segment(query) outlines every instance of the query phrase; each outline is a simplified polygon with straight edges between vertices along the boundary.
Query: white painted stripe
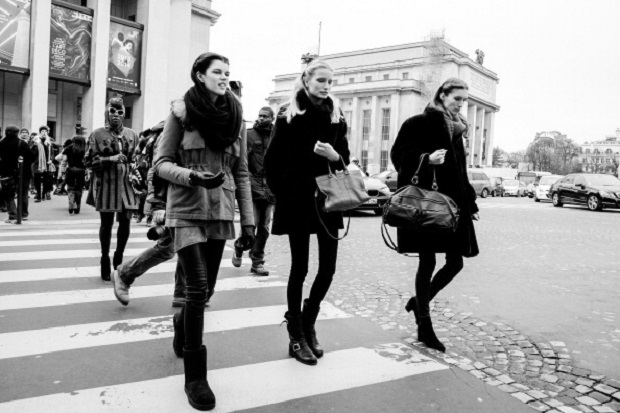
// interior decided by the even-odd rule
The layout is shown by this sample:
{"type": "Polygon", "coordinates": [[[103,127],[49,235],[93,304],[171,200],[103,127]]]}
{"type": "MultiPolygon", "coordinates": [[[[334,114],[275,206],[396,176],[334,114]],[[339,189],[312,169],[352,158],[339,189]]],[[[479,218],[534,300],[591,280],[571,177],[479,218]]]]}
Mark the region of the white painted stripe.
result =
{"type": "MultiPolygon", "coordinates": [[[[69,250],[47,251],[18,252],[4,253],[0,253],[0,262],[18,261],[43,260],[89,258],[97,258],[101,257],[101,249],[90,249],[88,250],[69,250]]],[[[132,248],[124,250],[124,258],[135,256],[143,252],[145,248],[132,248]]],[[[225,250],[231,251],[232,247],[226,246],[225,250]]]]}
{"type": "MultiPolygon", "coordinates": [[[[111,284],[108,288],[91,289],[83,290],[50,292],[26,294],[0,295],[0,311],[70,305],[107,301],[116,301],[111,284]]],[[[228,291],[244,289],[286,286],[284,282],[278,281],[279,277],[266,277],[243,276],[232,278],[226,278],[219,280],[216,287],[217,291],[228,291]]],[[[160,285],[138,286],[130,287],[130,299],[155,297],[171,295],[174,290],[174,284],[158,284],[160,285]]]]}
{"type": "MultiPolygon", "coordinates": [[[[17,230],[13,230],[9,231],[4,229],[0,232],[0,238],[7,237],[45,236],[68,235],[98,235],[99,227],[95,227],[88,229],[68,229],[65,227],[61,227],[63,228],[42,230],[38,229],[32,230],[28,228],[24,228],[17,230]]],[[[131,233],[146,233],[149,228],[145,227],[131,227],[131,233]]],[[[116,227],[113,227],[113,233],[116,234],[116,227]]],[[[10,227],[14,229],[14,226],[10,227]]]]}
{"type": "Polygon", "coordinates": [[[32,220],[22,221],[22,225],[26,225],[30,226],[35,225],[73,225],[96,224],[100,224],[100,219],[96,219],[76,219],[58,220],[48,221],[32,220]]]}
{"type": "MultiPolygon", "coordinates": [[[[0,334],[0,359],[29,356],[76,349],[168,338],[174,336],[170,315],[145,318],[55,327],[44,329],[0,334]]],[[[283,321],[283,316],[287,309],[286,305],[278,306],[258,307],[217,311],[209,311],[205,316],[205,333],[212,333],[261,326],[279,324],[283,321]]],[[[352,317],[327,302],[322,302],[319,320],[352,317]]],[[[218,285],[217,290],[222,291],[218,285]]]]}
{"type": "MultiPolygon", "coordinates": [[[[13,270],[8,270],[0,271],[0,283],[39,281],[62,279],[70,279],[100,277],[100,266],[90,266],[88,267],[48,268],[13,270]]],[[[174,272],[176,268],[176,257],[151,269],[146,273],[148,274],[174,272]]],[[[229,268],[233,267],[230,259],[223,259],[219,268],[229,268]]],[[[251,259],[247,258],[243,258],[243,264],[251,264],[251,259]]]]}
{"type": "MultiPolygon", "coordinates": [[[[274,361],[208,371],[209,383],[216,395],[217,405],[213,412],[224,413],[267,406],[305,397],[309,397],[397,380],[416,375],[449,369],[445,365],[422,355],[398,342],[374,348],[361,347],[331,352],[327,352],[316,367],[308,367],[292,359],[274,361]]],[[[184,375],[178,375],[165,378],[42,396],[0,404],[0,412],[31,412],[38,411],[72,413],[93,412],[196,412],[188,403],[183,389],[184,375]]]]}
{"type": "MultiPolygon", "coordinates": [[[[0,248],[5,247],[18,247],[31,246],[54,245],[64,245],[87,244],[99,244],[100,240],[97,238],[67,238],[63,239],[48,239],[20,240],[0,241],[0,248]]],[[[128,243],[149,243],[153,244],[156,242],[147,239],[145,235],[144,237],[131,237],[128,239],[128,243]]],[[[116,241],[115,236],[112,239],[112,245],[115,245],[116,241]]]]}

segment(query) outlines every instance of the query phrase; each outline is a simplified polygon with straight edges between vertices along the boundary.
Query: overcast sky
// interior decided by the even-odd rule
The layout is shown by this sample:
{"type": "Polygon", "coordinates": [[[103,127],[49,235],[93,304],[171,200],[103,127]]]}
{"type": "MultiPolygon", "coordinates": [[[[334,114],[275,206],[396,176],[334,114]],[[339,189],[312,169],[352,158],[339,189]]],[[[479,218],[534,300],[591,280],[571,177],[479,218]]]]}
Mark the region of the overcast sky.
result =
{"type": "Polygon", "coordinates": [[[432,31],[445,30],[446,41],[475,59],[475,50],[479,48],[485,52],[484,66],[499,75],[497,102],[502,108],[496,115],[495,132],[495,145],[507,150],[524,149],[533,139],[536,132],[558,130],[577,142],[602,139],[620,127],[620,0],[530,0],[508,1],[489,0],[445,1],[384,0],[380,1],[356,0],[214,0],[211,7],[222,15],[211,31],[210,49],[231,58],[231,77],[244,83],[243,100],[246,119],[253,119],[274,87],[273,78],[279,74],[292,73],[300,71],[300,57],[318,44],[318,24],[322,21],[321,55],[421,41],[432,31]]]}

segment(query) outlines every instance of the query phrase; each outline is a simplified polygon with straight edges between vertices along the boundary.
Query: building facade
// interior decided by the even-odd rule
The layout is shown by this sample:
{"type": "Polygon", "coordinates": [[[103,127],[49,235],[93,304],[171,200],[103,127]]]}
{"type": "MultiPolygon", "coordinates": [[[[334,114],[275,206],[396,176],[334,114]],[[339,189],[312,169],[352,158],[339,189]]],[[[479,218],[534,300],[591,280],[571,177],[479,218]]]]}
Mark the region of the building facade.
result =
{"type": "Polygon", "coordinates": [[[612,173],[616,172],[620,163],[620,128],[617,128],[614,135],[607,136],[604,140],[586,142],[581,145],[581,163],[583,172],[593,172],[591,173],[601,172],[612,173]]]}
{"type": "Polygon", "coordinates": [[[211,0],[0,0],[0,126],[15,125],[37,132],[40,125],[49,125],[51,134],[58,143],[72,137],[78,129],[88,133],[105,124],[104,112],[107,101],[113,95],[122,95],[127,109],[125,125],[139,131],[148,128],[165,118],[169,111],[169,101],[180,96],[192,84],[189,75],[194,58],[209,49],[210,29],[220,15],[211,9],[211,0]]]}
{"type": "MultiPolygon", "coordinates": [[[[475,167],[492,165],[492,155],[495,113],[500,109],[496,102],[497,74],[470,59],[467,55],[440,39],[423,42],[321,56],[334,70],[334,79],[332,94],[344,113],[349,128],[348,135],[351,152],[371,174],[393,168],[389,156],[389,151],[403,122],[408,118],[422,112],[437,87],[449,77],[459,77],[469,84],[469,100],[461,111],[470,124],[470,137],[467,142],[468,164],[475,167]]],[[[269,104],[275,109],[287,100],[293,88],[293,84],[299,73],[275,76],[275,89],[268,98],[269,104]]]]}

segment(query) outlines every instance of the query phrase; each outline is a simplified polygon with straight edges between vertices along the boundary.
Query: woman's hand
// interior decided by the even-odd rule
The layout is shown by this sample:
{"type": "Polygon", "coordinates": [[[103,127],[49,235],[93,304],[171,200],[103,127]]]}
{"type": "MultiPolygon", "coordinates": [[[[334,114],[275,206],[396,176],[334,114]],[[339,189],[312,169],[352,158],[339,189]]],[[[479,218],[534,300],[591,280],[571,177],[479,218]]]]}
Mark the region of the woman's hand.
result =
{"type": "Polygon", "coordinates": [[[477,221],[479,221],[480,218],[478,213],[474,213],[473,215],[472,213],[472,220],[477,221]]]}
{"type": "Polygon", "coordinates": [[[433,165],[439,165],[444,163],[445,159],[445,155],[448,151],[444,149],[439,149],[431,154],[429,157],[429,163],[433,165]]]}
{"type": "Polygon", "coordinates": [[[327,158],[329,161],[334,162],[339,160],[340,156],[333,148],[329,143],[325,143],[317,141],[314,148],[314,152],[318,155],[327,158]]]}
{"type": "Polygon", "coordinates": [[[157,225],[164,225],[165,223],[165,210],[155,210],[152,215],[154,224],[157,225]]]}

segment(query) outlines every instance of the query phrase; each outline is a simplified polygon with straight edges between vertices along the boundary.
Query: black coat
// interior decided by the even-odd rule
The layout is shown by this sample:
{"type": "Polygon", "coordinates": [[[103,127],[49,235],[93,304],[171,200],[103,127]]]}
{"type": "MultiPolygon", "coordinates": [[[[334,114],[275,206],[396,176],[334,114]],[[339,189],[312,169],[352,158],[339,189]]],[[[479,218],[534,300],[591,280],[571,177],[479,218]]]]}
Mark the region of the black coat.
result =
{"type": "MultiPolygon", "coordinates": [[[[321,226],[315,207],[316,176],[328,174],[328,159],[314,153],[314,147],[317,141],[328,143],[341,155],[345,165],[349,165],[349,150],[346,135],[347,127],[343,116],[338,123],[331,123],[330,114],[323,112],[306,102],[307,97],[302,93],[300,107],[307,110],[303,115],[297,115],[288,123],[283,108],[277,117],[269,146],[265,158],[264,166],[268,185],[276,199],[272,230],[272,234],[279,235],[294,233],[316,233],[321,226]]],[[[343,216],[341,212],[322,213],[322,218],[332,235],[337,235],[337,230],[343,228],[343,216]]],[[[343,169],[342,162],[332,163],[338,169],[343,169]]]]}
{"type": "Polygon", "coordinates": [[[264,156],[269,146],[272,129],[271,125],[267,128],[253,128],[247,130],[247,144],[248,170],[251,184],[252,196],[252,200],[263,200],[273,204],[275,199],[268,187],[265,176],[264,167],[264,156]]]}
{"type": "MultiPolygon", "coordinates": [[[[439,235],[441,236],[426,235],[422,236],[407,229],[398,228],[398,242],[400,252],[416,253],[423,252],[434,252],[441,253],[455,250],[465,257],[472,257],[477,255],[479,251],[471,215],[478,212],[476,201],[476,194],[467,177],[466,156],[462,135],[452,139],[443,112],[428,107],[424,113],[407,119],[402,126],[391,151],[391,159],[398,173],[398,188],[409,184],[419,164],[420,156],[424,153],[431,154],[438,149],[447,149],[444,164],[434,165],[439,191],[453,199],[459,207],[460,213],[459,223],[455,234],[451,236],[439,235]]],[[[428,163],[428,157],[421,169],[419,185],[427,190],[432,188],[432,168],[428,163]]]]}
{"type": "Polygon", "coordinates": [[[23,176],[25,179],[29,179],[31,175],[31,170],[30,166],[34,156],[28,144],[17,137],[6,137],[0,141],[0,177],[13,177],[17,178],[18,164],[18,159],[21,155],[23,158],[23,176]]]}

